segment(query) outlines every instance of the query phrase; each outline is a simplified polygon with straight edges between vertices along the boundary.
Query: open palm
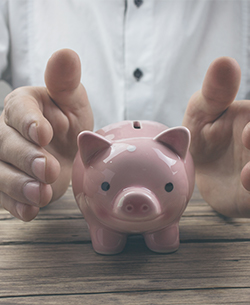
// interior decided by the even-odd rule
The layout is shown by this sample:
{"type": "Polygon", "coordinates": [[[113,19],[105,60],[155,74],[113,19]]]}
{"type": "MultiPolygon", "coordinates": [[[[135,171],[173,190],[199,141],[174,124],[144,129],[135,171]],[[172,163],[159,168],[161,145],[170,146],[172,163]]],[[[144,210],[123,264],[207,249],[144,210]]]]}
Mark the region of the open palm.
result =
{"type": "Polygon", "coordinates": [[[0,204],[14,216],[25,221],[29,221],[36,217],[40,208],[61,196],[67,188],[71,177],[71,170],[74,157],[77,151],[77,136],[80,131],[93,129],[93,115],[84,86],[80,83],[81,67],[78,55],[73,51],[65,49],[55,52],[48,62],[45,74],[46,87],[21,87],[13,91],[6,97],[4,110],[0,118],[0,138],[1,142],[0,157],[0,204]]]}
{"type": "Polygon", "coordinates": [[[184,118],[183,124],[190,129],[192,137],[192,141],[190,150],[194,160],[196,171],[196,181],[199,189],[203,197],[215,210],[224,215],[231,217],[250,217],[250,174],[250,167],[248,163],[250,160],[250,130],[248,124],[250,121],[250,101],[234,101],[240,82],[240,69],[236,61],[231,58],[225,57],[216,60],[211,64],[204,80],[203,86],[201,91],[195,93],[190,100],[184,118]]]}

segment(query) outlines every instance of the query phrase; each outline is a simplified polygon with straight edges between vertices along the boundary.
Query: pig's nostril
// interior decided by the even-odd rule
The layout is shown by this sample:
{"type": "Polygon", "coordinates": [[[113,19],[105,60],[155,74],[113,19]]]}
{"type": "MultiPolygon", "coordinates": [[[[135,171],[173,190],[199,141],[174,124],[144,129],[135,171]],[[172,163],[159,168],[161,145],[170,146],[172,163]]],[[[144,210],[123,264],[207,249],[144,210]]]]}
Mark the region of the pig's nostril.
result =
{"type": "Polygon", "coordinates": [[[150,209],[149,208],[147,205],[143,205],[142,207],[142,211],[145,212],[146,212],[150,209]]]}
{"type": "Polygon", "coordinates": [[[127,205],[126,208],[127,213],[128,212],[132,212],[133,210],[133,206],[131,205],[127,205]]]}
{"type": "Polygon", "coordinates": [[[136,212],[137,210],[137,213],[147,213],[150,209],[148,205],[146,204],[138,205],[138,207],[136,207],[132,204],[127,204],[125,208],[125,211],[128,213],[136,212]]]}

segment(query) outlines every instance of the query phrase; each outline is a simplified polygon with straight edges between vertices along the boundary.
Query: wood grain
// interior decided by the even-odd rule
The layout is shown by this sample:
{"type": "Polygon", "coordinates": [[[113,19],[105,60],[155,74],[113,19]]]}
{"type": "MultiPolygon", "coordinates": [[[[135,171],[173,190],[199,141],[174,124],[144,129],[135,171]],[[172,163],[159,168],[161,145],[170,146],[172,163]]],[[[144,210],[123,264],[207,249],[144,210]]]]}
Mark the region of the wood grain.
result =
{"type": "Polygon", "coordinates": [[[189,304],[196,305],[205,304],[209,305],[224,304],[245,304],[249,305],[250,295],[250,289],[235,289],[231,295],[227,290],[215,289],[209,289],[207,290],[197,290],[175,291],[138,292],[122,293],[92,294],[64,295],[42,296],[34,296],[11,298],[4,299],[4,304],[22,304],[39,305],[43,304],[50,305],[54,305],[58,304],[63,305],[72,305],[81,304],[94,305],[101,304],[118,305],[116,304],[126,305],[130,304],[135,305],[155,305],[153,304],[164,305],[168,304],[179,305],[189,304]]]}
{"type": "Polygon", "coordinates": [[[156,254],[147,249],[143,239],[139,236],[130,237],[123,253],[115,256],[102,256],[93,252],[86,223],[79,211],[70,188],[64,197],[48,207],[41,210],[37,218],[29,223],[24,223],[11,216],[0,207],[0,304],[135,304],[250,304],[250,221],[245,219],[229,219],[220,216],[205,203],[196,189],[192,198],[180,222],[180,229],[181,245],[179,250],[173,254],[165,255],[156,254]]]}

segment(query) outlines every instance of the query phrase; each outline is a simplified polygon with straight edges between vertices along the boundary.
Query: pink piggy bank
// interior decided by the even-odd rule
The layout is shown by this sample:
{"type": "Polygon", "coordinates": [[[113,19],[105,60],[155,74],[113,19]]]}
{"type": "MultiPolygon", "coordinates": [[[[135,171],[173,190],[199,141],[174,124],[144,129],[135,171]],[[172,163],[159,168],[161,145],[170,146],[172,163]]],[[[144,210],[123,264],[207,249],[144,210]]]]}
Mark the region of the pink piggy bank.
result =
{"type": "Polygon", "coordinates": [[[169,128],[159,123],[147,121],[125,121],[107,126],[95,133],[88,131],[83,131],[78,137],[79,150],[74,162],[72,180],[74,194],[79,207],[89,227],[93,247],[96,252],[102,254],[115,254],[121,252],[125,246],[128,234],[142,234],[149,249],[156,252],[167,253],[176,251],[179,246],[179,221],[193,192],[194,186],[194,165],[189,151],[190,139],[190,131],[184,127],[169,128]]]}

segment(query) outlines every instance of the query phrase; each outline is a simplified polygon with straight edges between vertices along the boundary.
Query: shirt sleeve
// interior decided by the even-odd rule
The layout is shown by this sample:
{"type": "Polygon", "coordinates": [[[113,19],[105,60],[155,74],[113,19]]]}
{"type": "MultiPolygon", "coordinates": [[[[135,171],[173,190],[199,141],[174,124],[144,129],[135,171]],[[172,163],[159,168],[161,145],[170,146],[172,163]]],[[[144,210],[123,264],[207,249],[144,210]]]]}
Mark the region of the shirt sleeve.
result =
{"type": "Polygon", "coordinates": [[[8,61],[9,47],[10,43],[8,26],[8,0],[1,0],[0,3],[0,79],[4,80],[10,83],[9,63],[8,61]]]}

